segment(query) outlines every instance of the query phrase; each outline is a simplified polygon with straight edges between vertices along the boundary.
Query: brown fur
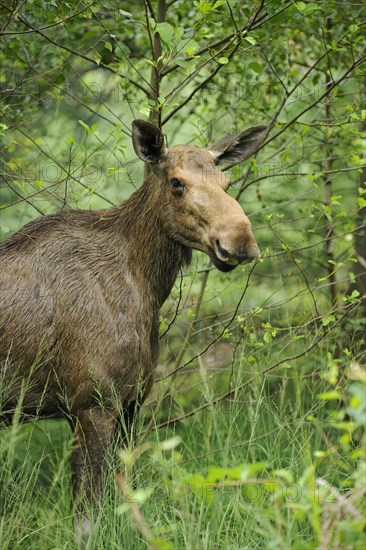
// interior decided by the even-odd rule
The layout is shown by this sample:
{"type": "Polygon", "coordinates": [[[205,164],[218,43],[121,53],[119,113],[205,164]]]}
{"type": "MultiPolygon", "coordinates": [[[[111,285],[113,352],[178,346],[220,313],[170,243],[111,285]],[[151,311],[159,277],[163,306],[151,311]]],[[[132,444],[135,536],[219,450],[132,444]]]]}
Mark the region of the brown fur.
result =
{"type": "Polygon", "coordinates": [[[189,263],[192,247],[206,252],[221,270],[230,270],[243,260],[256,256],[257,250],[248,219],[234,199],[225,193],[228,182],[214,164],[215,154],[189,146],[178,146],[166,152],[159,131],[150,124],[137,121],[134,128],[134,142],[136,153],[153,166],[153,170],[140,189],[121,205],[102,211],[67,210],[40,218],[28,224],[0,246],[1,273],[0,278],[0,418],[9,424],[16,407],[20,408],[24,418],[66,416],[76,436],[72,459],[73,488],[77,498],[83,491],[90,500],[98,490],[107,446],[111,441],[121,414],[128,414],[137,401],[141,403],[151,387],[153,371],[158,359],[159,309],[168,296],[181,267],[189,263]],[[183,192],[172,189],[171,178],[177,178],[186,186],[183,192]]]}

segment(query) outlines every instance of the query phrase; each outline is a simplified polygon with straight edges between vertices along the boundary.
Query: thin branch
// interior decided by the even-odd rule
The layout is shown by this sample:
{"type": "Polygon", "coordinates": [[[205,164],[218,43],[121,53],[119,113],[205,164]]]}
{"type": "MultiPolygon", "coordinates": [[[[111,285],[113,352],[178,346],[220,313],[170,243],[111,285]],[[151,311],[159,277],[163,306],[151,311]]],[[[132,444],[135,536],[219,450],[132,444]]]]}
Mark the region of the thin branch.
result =
{"type": "MultiPolygon", "coordinates": [[[[5,182],[8,188],[22,200],[19,202],[25,202],[35,209],[39,214],[44,215],[44,212],[43,212],[35,205],[29,200],[29,197],[25,197],[10,184],[2,173],[0,175],[5,182]]],[[[8,207],[9,206],[5,207],[8,208],[8,207]]]]}
{"type": "MultiPolygon", "coordinates": [[[[84,183],[74,176],[70,175],[63,165],[54,158],[49,154],[39,145],[35,139],[34,139],[23,130],[18,127],[18,131],[33,143],[42,154],[51,160],[65,173],[80,185],[89,191],[90,191],[90,187],[84,183]]],[[[94,194],[109,204],[113,206],[114,203],[96,191],[93,190],[93,194],[94,194]]]]}
{"type": "Polygon", "coordinates": [[[343,316],[331,325],[329,329],[324,331],[319,337],[315,337],[312,343],[303,351],[280,360],[263,369],[260,373],[256,373],[249,379],[243,383],[212,400],[203,404],[184,414],[179,416],[162,422],[154,427],[158,429],[175,424],[197,414],[206,408],[211,407],[232,396],[236,393],[242,390],[251,384],[256,377],[262,378],[278,367],[286,363],[290,363],[298,359],[306,356],[324,340],[326,336],[342,323],[347,316],[357,307],[366,300],[366,297],[363,297],[349,307],[343,316]]]}
{"type": "Polygon", "coordinates": [[[180,274],[179,295],[175,311],[173,318],[169,323],[165,331],[160,335],[160,339],[162,339],[169,331],[172,325],[173,325],[179,314],[179,309],[181,302],[182,296],[183,276],[182,270],[181,269],[180,274]]]}
{"type": "MultiPolygon", "coordinates": [[[[198,50],[195,54],[196,56],[200,56],[208,52],[213,50],[218,47],[231,41],[237,34],[241,34],[248,30],[248,25],[252,29],[258,27],[250,25],[253,18],[257,21],[257,24],[261,22],[265,19],[266,14],[259,18],[259,14],[263,7],[264,2],[261,0],[259,7],[255,12],[253,16],[240,28],[238,32],[231,33],[223,38],[212,43],[198,50]]],[[[181,67],[177,64],[168,67],[162,71],[161,75],[163,77],[181,67]]],[[[281,13],[290,6],[285,6],[287,7],[281,9],[277,14],[281,13]]]]}
{"type": "Polygon", "coordinates": [[[366,61],[366,55],[363,55],[357,59],[347,71],[333,83],[328,87],[327,87],[325,92],[316,100],[310,105],[305,108],[288,122],[284,125],[282,129],[275,134],[268,140],[261,145],[260,149],[264,147],[283,133],[295,122],[302,116],[317,105],[337,86],[346,79],[349,74],[359,66],[366,61]]]}
{"type": "MultiPolygon", "coordinates": [[[[41,31],[61,25],[83,13],[98,2],[98,0],[96,0],[77,12],[75,12],[71,15],[66,17],[62,20],[56,22],[36,29],[31,29],[23,31],[10,31],[4,32],[0,29],[0,35],[6,36],[13,35],[22,35],[26,34],[37,33],[41,31]]],[[[18,12],[21,10],[18,8],[18,12]]],[[[25,1],[23,5],[27,2],[25,1]]]]}
{"type": "MultiPolygon", "coordinates": [[[[151,91],[145,87],[137,81],[130,78],[125,74],[119,72],[114,69],[110,66],[100,61],[99,63],[93,59],[64,45],[57,42],[39,30],[34,27],[27,21],[22,17],[18,19],[26,26],[31,29],[50,43],[61,49],[67,51],[75,56],[85,60],[114,74],[128,81],[132,85],[144,92],[144,93],[149,99],[151,96],[151,91]]],[[[145,81],[147,84],[149,82],[145,81]]]]}
{"type": "MultiPolygon", "coordinates": [[[[207,352],[212,346],[216,342],[223,336],[235,318],[249,286],[250,279],[253,272],[257,263],[256,261],[251,268],[248,275],[246,283],[232,316],[228,323],[224,325],[224,327],[218,337],[208,344],[204,351],[196,355],[183,365],[177,365],[177,361],[175,368],[165,376],[164,376],[157,380],[157,382],[162,381],[173,376],[178,372],[189,365],[196,359],[207,352]]],[[[205,271],[209,272],[209,268],[205,271]]]]}

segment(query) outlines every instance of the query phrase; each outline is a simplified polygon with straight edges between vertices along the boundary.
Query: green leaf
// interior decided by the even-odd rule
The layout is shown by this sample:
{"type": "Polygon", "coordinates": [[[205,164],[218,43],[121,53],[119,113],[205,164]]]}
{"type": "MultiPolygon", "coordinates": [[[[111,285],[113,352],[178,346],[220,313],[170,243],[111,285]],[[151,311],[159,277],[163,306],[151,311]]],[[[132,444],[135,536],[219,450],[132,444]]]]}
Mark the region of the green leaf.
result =
{"type": "Polygon", "coordinates": [[[148,21],[149,25],[152,30],[155,30],[156,26],[156,23],[154,18],[150,17],[149,16],[148,21]]]}
{"type": "Polygon", "coordinates": [[[148,487],[146,488],[141,488],[136,491],[132,492],[131,499],[134,501],[132,502],[136,502],[140,505],[147,501],[149,497],[153,494],[153,489],[152,487],[148,487]]]}
{"type": "Polygon", "coordinates": [[[208,488],[208,483],[205,477],[200,473],[196,473],[186,477],[182,482],[182,487],[188,486],[194,493],[201,497],[207,498],[207,499],[212,501],[214,496],[210,486],[208,488]]]}
{"type": "Polygon", "coordinates": [[[268,467],[268,463],[264,462],[256,462],[258,463],[245,464],[235,468],[232,470],[236,471],[240,469],[240,478],[238,479],[243,480],[243,481],[256,475],[257,473],[262,471],[268,467]]]}
{"type": "Polygon", "coordinates": [[[249,43],[253,45],[255,45],[257,43],[256,39],[252,36],[249,35],[244,38],[248,43],[249,43]]]}
{"type": "Polygon", "coordinates": [[[149,487],[145,489],[139,489],[131,493],[128,497],[128,502],[124,503],[117,508],[117,513],[122,514],[128,511],[130,508],[131,503],[136,503],[140,505],[147,501],[149,497],[153,494],[153,488],[149,487]]]}
{"type": "Polygon", "coordinates": [[[212,10],[214,10],[221,6],[222,5],[226,3],[226,0],[217,0],[212,7],[212,10]]]}
{"type": "Polygon", "coordinates": [[[314,450],[314,454],[313,452],[315,458],[322,458],[326,456],[326,452],[325,451],[317,450],[315,452],[314,450]]]}
{"type": "Polygon", "coordinates": [[[300,1],[299,2],[295,2],[294,5],[296,8],[298,10],[302,12],[306,9],[306,4],[304,2],[300,1]]]}
{"type": "Polygon", "coordinates": [[[331,391],[327,392],[324,392],[317,395],[317,398],[321,400],[328,400],[341,399],[341,395],[339,392],[335,391],[331,391]]]}
{"type": "Polygon", "coordinates": [[[128,512],[129,510],[129,505],[128,503],[124,503],[120,505],[116,508],[116,510],[117,514],[122,515],[128,512]]]}
{"type": "Polygon", "coordinates": [[[182,27],[176,27],[175,30],[175,38],[178,40],[180,40],[182,37],[185,31],[186,30],[182,27]]]}
{"type": "Polygon", "coordinates": [[[168,45],[171,45],[172,40],[175,35],[175,31],[174,27],[170,24],[166,22],[164,22],[156,24],[155,31],[158,32],[161,39],[163,41],[168,45]]]}
{"type": "Polygon", "coordinates": [[[145,62],[154,67],[158,66],[156,65],[158,64],[154,61],[149,59],[145,59],[145,62]]]}
{"type": "Polygon", "coordinates": [[[345,296],[343,297],[343,301],[346,302],[351,302],[355,300],[360,296],[360,292],[356,290],[355,290],[350,294],[352,295],[345,296]]]}
{"type": "Polygon", "coordinates": [[[227,57],[223,56],[217,59],[218,63],[224,65],[222,64],[227,64],[229,63],[229,59],[227,57]]]}
{"type": "Polygon", "coordinates": [[[194,52],[199,48],[199,44],[194,40],[192,39],[188,41],[185,46],[184,49],[190,58],[194,56],[194,52]]]}
{"type": "Polygon", "coordinates": [[[156,548],[160,550],[174,550],[174,546],[173,545],[170,541],[163,539],[154,538],[150,540],[149,541],[149,546],[153,548],[156,548]]]}
{"type": "Polygon", "coordinates": [[[85,129],[88,134],[89,135],[93,135],[94,133],[92,129],[84,122],[82,120],[78,120],[79,124],[85,129]]]}
{"type": "Polygon", "coordinates": [[[335,321],[335,319],[336,319],[334,315],[327,315],[329,316],[324,316],[322,319],[322,324],[323,326],[327,326],[331,323],[335,321]]]}
{"type": "Polygon", "coordinates": [[[263,69],[262,65],[261,65],[257,62],[253,62],[249,63],[248,67],[252,70],[258,74],[262,73],[263,69]]]}
{"type": "Polygon", "coordinates": [[[159,96],[158,99],[158,103],[159,107],[162,107],[164,104],[166,100],[164,96],[159,96]]]}
{"type": "Polygon", "coordinates": [[[95,52],[93,56],[94,61],[99,65],[101,60],[101,55],[97,52],[95,52]]]}
{"type": "Polygon", "coordinates": [[[208,14],[211,10],[212,12],[213,7],[211,2],[203,0],[199,0],[201,1],[195,1],[194,4],[199,10],[203,15],[208,14]]]}
{"type": "Polygon", "coordinates": [[[109,42],[105,42],[104,44],[105,48],[111,52],[112,52],[112,44],[109,42]]]}
{"type": "Polygon", "coordinates": [[[127,18],[131,18],[132,16],[132,14],[131,13],[121,9],[118,10],[118,11],[120,15],[126,16],[127,18]]]}
{"type": "Polygon", "coordinates": [[[146,116],[149,116],[150,112],[150,107],[146,106],[142,106],[139,110],[140,113],[146,116]]]}

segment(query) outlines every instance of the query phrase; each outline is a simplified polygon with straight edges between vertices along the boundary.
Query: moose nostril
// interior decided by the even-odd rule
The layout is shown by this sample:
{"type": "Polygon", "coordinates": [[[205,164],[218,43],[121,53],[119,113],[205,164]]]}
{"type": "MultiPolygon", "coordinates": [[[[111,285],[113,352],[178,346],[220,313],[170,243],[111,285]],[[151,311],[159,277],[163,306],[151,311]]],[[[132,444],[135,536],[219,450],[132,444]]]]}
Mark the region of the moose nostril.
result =
{"type": "Polygon", "coordinates": [[[215,241],[215,246],[216,252],[220,258],[224,261],[229,259],[230,255],[228,251],[222,246],[218,238],[215,241]]]}

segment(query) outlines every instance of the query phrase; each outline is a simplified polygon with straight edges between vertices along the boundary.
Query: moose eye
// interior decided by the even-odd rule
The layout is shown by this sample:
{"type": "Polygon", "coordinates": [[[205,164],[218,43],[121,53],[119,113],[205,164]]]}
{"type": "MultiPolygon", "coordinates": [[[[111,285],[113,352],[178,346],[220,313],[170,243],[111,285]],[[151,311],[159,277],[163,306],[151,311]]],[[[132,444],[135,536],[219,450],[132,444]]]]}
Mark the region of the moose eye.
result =
{"type": "Polygon", "coordinates": [[[184,189],[184,185],[176,178],[172,178],[170,181],[171,186],[173,190],[182,190],[184,189]]]}

